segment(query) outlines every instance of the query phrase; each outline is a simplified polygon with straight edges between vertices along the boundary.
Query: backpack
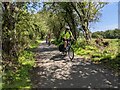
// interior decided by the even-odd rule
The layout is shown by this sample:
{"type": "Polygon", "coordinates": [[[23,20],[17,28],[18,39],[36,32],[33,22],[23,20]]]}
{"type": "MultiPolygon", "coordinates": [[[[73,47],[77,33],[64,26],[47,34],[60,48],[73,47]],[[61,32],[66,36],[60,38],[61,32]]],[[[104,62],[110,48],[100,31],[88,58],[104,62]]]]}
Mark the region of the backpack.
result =
{"type": "Polygon", "coordinates": [[[64,52],[65,48],[64,50],[64,44],[60,44],[59,46],[59,50],[60,52],[64,52]]]}

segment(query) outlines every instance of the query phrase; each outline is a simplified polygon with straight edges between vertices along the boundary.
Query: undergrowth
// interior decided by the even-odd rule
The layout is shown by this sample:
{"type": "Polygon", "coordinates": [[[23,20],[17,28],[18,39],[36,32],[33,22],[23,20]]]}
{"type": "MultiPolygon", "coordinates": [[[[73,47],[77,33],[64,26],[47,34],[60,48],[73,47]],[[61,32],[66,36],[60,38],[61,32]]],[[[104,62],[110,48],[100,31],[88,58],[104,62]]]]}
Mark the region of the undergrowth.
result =
{"type": "Polygon", "coordinates": [[[119,39],[105,39],[103,40],[109,42],[109,45],[105,47],[103,46],[101,46],[97,47],[93,39],[89,45],[87,44],[86,44],[84,40],[81,40],[77,41],[77,43],[73,45],[74,49],[76,54],[84,57],[84,58],[88,57],[90,61],[91,59],[93,62],[104,63],[111,68],[116,70],[120,70],[120,56],[119,52],[120,53],[118,49],[119,49],[119,43],[120,43],[119,39]]]}
{"type": "MultiPolygon", "coordinates": [[[[74,48],[75,54],[92,61],[93,62],[98,64],[103,63],[105,63],[103,64],[109,67],[116,70],[120,70],[120,52],[119,52],[120,50],[118,50],[120,47],[120,40],[118,39],[105,39],[103,40],[109,42],[109,45],[105,47],[104,46],[100,46],[98,47],[95,43],[95,39],[92,39],[90,43],[88,44],[86,43],[84,39],[79,39],[71,46],[74,48]]],[[[62,42],[60,40],[56,41],[56,40],[51,43],[53,43],[59,46],[62,42]]]]}
{"type": "MultiPolygon", "coordinates": [[[[3,81],[2,88],[5,90],[7,88],[14,88],[12,89],[17,88],[31,88],[31,82],[29,72],[30,68],[31,70],[35,63],[35,55],[32,51],[28,50],[24,50],[24,51],[20,53],[18,60],[17,59],[15,65],[14,63],[10,64],[12,65],[11,67],[9,62],[9,67],[5,67],[5,69],[3,75],[3,81]]],[[[40,40],[36,41],[36,43],[32,43],[30,46],[30,48],[34,48],[38,46],[40,44],[40,40]]]]}

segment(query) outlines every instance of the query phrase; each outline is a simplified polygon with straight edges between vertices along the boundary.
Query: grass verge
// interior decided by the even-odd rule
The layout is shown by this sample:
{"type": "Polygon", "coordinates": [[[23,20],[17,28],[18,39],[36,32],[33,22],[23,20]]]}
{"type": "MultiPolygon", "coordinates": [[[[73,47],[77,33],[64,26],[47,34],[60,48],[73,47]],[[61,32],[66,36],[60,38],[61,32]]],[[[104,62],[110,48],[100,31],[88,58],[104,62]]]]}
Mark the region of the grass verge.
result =
{"type": "MultiPolygon", "coordinates": [[[[3,75],[3,80],[2,84],[3,83],[2,87],[3,89],[12,88],[13,90],[17,88],[23,88],[28,89],[26,88],[31,88],[31,82],[29,72],[30,68],[31,70],[32,68],[33,67],[35,63],[35,59],[34,56],[35,58],[35,53],[32,53],[34,52],[28,50],[24,50],[20,55],[17,61],[19,63],[14,65],[14,66],[11,67],[13,68],[6,68],[5,73],[3,75]]],[[[41,41],[39,40],[35,41],[37,42],[31,44],[30,47],[31,48],[35,48],[39,45],[41,41]]]]}

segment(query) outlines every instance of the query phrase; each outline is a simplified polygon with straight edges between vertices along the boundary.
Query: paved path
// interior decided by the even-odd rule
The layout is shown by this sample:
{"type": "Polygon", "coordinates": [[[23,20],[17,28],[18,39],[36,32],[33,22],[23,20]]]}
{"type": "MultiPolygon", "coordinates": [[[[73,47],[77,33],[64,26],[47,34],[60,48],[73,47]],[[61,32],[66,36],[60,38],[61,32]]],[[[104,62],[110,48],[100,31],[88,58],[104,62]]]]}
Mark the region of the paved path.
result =
{"type": "Polygon", "coordinates": [[[112,71],[107,69],[101,65],[96,65],[90,62],[91,61],[85,61],[84,63],[84,59],[77,56],[76,55],[73,62],[72,62],[66,57],[62,56],[60,52],[59,52],[57,47],[54,45],[49,46],[44,43],[46,42],[42,42],[42,44],[37,48],[33,50],[31,50],[37,54],[36,58],[37,58],[36,64],[37,62],[37,66],[30,71],[31,79],[33,88],[118,88],[118,76],[115,76],[112,71]]]}

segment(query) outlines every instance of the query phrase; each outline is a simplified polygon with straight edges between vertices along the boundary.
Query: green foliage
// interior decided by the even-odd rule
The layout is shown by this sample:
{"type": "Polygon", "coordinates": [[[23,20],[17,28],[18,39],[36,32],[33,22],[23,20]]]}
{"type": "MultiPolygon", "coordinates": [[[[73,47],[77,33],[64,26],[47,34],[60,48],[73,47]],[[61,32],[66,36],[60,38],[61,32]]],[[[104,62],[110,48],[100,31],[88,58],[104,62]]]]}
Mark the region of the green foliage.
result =
{"type": "Polygon", "coordinates": [[[116,30],[111,30],[103,31],[99,31],[92,33],[92,37],[94,38],[98,38],[100,36],[107,39],[111,39],[120,38],[120,30],[118,29],[114,29],[116,30]]]}
{"type": "MultiPolygon", "coordinates": [[[[25,50],[21,52],[17,61],[18,61],[17,64],[12,64],[12,66],[7,66],[7,68],[5,68],[3,76],[3,88],[31,88],[31,83],[30,79],[29,70],[32,69],[33,65],[34,67],[35,61],[35,54],[32,52],[28,50],[25,50]],[[15,68],[12,67],[14,66],[15,68]]],[[[41,40],[36,40],[35,43],[31,43],[29,47],[30,47],[32,48],[30,49],[35,48],[40,44],[41,40]]]]}
{"type": "Polygon", "coordinates": [[[94,39],[90,42],[93,44],[85,44],[85,42],[81,42],[84,40],[81,40],[77,41],[75,45],[73,45],[75,53],[78,55],[79,55],[85,58],[87,57],[94,62],[100,62],[104,63],[108,66],[116,70],[119,70],[120,68],[120,63],[119,65],[120,61],[120,55],[118,50],[119,46],[119,39],[104,39],[104,41],[109,41],[109,46],[105,47],[101,46],[101,48],[99,48],[96,46],[95,45],[94,39]],[[81,43],[83,44],[80,44],[81,43]]]}
{"type": "MultiPolygon", "coordinates": [[[[95,22],[99,20],[99,16],[100,14],[99,10],[103,7],[104,7],[105,3],[84,2],[77,2],[73,3],[73,2],[62,3],[58,3],[58,2],[46,4],[42,11],[39,11],[39,12],[35,14],[31,13],[27,12],[30,7],[29,5],[33,5],[31,9],[32,13],[34,11],[34,7],[36,7],[37,3],[23,2],[12,2],[14,3],[7,2],[3,2],[2,5],[3,9],[2,17],[2,46],[3,56],[2,54],[3,60],[3,67],[4,73],[3,78],[4,82],[3,87],[5,88],[10,87],[15,88],[30,87],[30,82],[28,74],[28,72],[34,64],[34,57],[33,53],[29,51],[25,51],[25,50],[30,48],[34,48],[39,45],[40,41],[40,39],[44,39],[46,34],[49,32],[54,35],[55,39],[52,43],[59,45],[63,43],[61,39],[61,33],[64,29],[64,26],[67,25],[69,26],[75,38],[76,40],[77,38],[77,32],[79,35],[84,35],[85,39],[89,39],[90,33],[88,26],[90,22],[95,22]],[[80,30],[85,32],[83,33],[85,34],[79,34],[79,31],[79,30],[80,30]],[[77,28],[79,26],[81,27],[77,31],[77,28]]],[[[92,60],[95,61],[100,60],[98,61],[103,61],[107,59],[111,59],[111,63],[115,57],[117,58],[114,63],[113,66],[117,63],[119,63],[118,58],[116,55],[118,45],[115,43],[119,41],[114,41],[110,40],[110,47],[102,52],[99,48],[96,48],[94,44],[90,44],[88,45],[85,40],[81,39],[78,39],[73,45],[73,46],[75,50],[76,54],[86,57],[90,56],[92,60]]],[[[113,37],[113,32],[108,31],[106,35],[100,33],[101,36],[108,38],[109,36],[113,38],[115,36],[116,37],[120,36],[118,30],[114,31],[114,35],[113,37]]],[[[94,38],[96,35],[93,34],[94,38]]]]}
{"type": "Polygon", "coordinates": [[[58,46],[63,43],[62,39],[56,39],[52,41],[52,43],[58,46]]]}
{"type": "Polygon", "coordinates": [[[39,47],[39,45],[41,42],[41,40],[35,40],[34,43],[31,44],[30,43],[29,48],[36,48],[38,45],[39,47]]]}
{"type": "MultiPolygon", "coordinates": [[[[63,2],[65,3],[61,2],[56,2],[52,3],[44,3],[44,8],[46,11],[50,11],[52,13],[54,17],[59,16],[53,20],[55,21],[50,20],[52,21],[49,22],[53,24],[50,24],[54,27],[53,30],[56,38],[59,38],[60,32],[65,25],[68,25],[69,26],[71,31],[72,31],[74,37],[76,40],[79,36],[78,35],[79,32],[77,31],[82,30],[84,32],[84,36],[86,40],[90,39],[90,32],[89,28],[88,28],[91,22],[97,22],[99,19],[100,13],[100,9],[101,9],[108,3],[101,2],[103,3],[99,2],[100,3],[92,2],[63,2]],[[78,28],[77,30],[78,26],[80,26],[79,30],[78,28]]],[[[51,16],[52,18],[52,15],[51,16]]]]}
{"type": "Polygon", "coordinates": [[[18,58],[20,64],[27,65],[27,64],[33,66],[34,64],[34,62],[33,53],[29,51],[25,51],[22,53],[23,54],[19,56],[19,60],[18,58]]]}
{"type": "Polygon", "coordinates": [[[81,48],[85,49],[85,47],[87,44],[84,39],[78,39],[76,43],[75,43],[73,47],[76,48],[81,48]]]}
{"type": "Polygon", "coordinates": [[[30,88],[31,86],[30,77],[29,79],[30,74],[29,76],[29,70],[33,67],[34,63],[34,61],[35,61],[33,57],[34,57],[34,53],[33,53],[29,51],[23,51],[20,55],[18,59],[19,63],[19,65],[17,66],[15,71],[10,68],[9,69],[4,71],[3,80],[3,88],[30,88]]]}
{"type": "Polygon", "coordinates": [[[2,22],[2,52],[3,52],[2,56],[3,62],[2,60],[3,65],[3,69],[4,73],[3,78],[3,87],[5,88],[9,87],[14,88],[29,86],[30,84],[28,73],[28,71],[34,64],[33,52],[25,51],[25,49],[32,48],[36,48],[34,47],[38,46],[39,41],[38,40],[40,39],[41,35],[40,35],[42,27],[40,27],[41,24],[39,20],[40,19],[36,19],[36,17],[39,17],[34,14],[30,14],[27,9],[27,7],[26,9],[27,3],[19,3],[12,2],[14,3],[6,2],[5,2],[2,3],[3,9],[2,17],[3,15],[2,22]]]}

